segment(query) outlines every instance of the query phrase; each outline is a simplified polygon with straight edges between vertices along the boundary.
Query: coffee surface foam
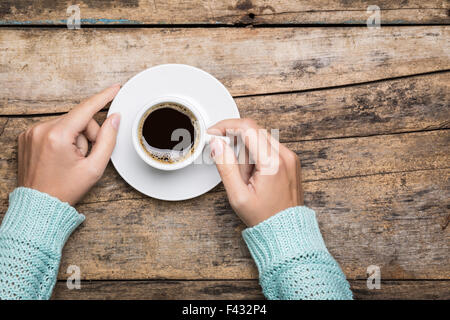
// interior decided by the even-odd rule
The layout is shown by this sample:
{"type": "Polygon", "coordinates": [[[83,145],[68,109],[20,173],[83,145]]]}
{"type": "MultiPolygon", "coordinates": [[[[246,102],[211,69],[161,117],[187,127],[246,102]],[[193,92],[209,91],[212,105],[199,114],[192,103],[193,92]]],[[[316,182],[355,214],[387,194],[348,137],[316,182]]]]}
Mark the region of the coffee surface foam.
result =
{"type": "Polygon", "coordinates": [[[164,102],[151,107],[140,120],[138,132],[141,146],[146,153],[153,159],[162,163],[168,164],[172,164],[180,162],[190,157],[196,150],[199,140],[199,136],[200,130],[198,121],[194,114],[187,108],[181,104],[170,102],[164,102]],[[146,120],[152,113],[159,109],[163,109],[164,108],[170,108],[180,112],[189,117],[194,128],[194,140],[191,144],[190,148],[186,148],[182,150],[165,149],[155,148],[148,143],[143,135],[143,127],[146,120]]]}

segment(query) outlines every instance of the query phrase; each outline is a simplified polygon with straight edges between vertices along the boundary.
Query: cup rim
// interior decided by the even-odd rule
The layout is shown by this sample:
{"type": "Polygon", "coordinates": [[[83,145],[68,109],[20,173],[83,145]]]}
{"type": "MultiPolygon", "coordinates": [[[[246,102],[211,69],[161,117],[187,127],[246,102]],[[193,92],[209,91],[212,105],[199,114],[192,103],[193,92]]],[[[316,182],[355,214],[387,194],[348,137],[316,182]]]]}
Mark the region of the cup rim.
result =
{"type": "Polygon", "coordinates": [[[198,109],[193,102],[186,98],[173,95],[165,95],[144,103],[138,113],[136,114],[132,128],[132,137],[134,149],[142,160],[152,167],[160,170],[171,171],[181,169],[193,163],[203,151],[205,143],[206,129],[203,117],[198,109]],[[196,149],[192,155],[185,159],[179,162],[166,164],[158,161],[150,157],[143,149],[140,142],[139,143],[138,132],[139,124],[142,117],[148,110],[156,105],[164,102],[180,104],[190,110],[194,115],[199,123],[199,141],[196,149]]]}

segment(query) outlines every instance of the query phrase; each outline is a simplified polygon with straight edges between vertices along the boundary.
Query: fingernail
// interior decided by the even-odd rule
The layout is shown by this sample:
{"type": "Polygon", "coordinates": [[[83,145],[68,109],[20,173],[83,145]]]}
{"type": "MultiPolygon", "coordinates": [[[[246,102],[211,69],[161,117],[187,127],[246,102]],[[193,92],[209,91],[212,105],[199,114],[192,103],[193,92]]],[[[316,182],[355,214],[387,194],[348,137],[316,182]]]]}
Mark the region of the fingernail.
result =
{"type": "Polygon", "coordinates": [[[214,158],[217,156],[220,156],[223,152],[223,144],[219,139],[215,138],[214,138],[210,144],[211,152],[211,157],[214,158]]]}
{"type": "Polygon", "coordinates": [[[118,130],[120,123],[120,115],[119,113],[115,113],[110,116],[111,118],[111,123],[112,127],[116,130],[118,130]]]}
{"type": "Polygon", "coordinates": [[[121,84],[120,83],[116,83],[110,86],[111,88],[116,87],[121,87],[121,84]]]}

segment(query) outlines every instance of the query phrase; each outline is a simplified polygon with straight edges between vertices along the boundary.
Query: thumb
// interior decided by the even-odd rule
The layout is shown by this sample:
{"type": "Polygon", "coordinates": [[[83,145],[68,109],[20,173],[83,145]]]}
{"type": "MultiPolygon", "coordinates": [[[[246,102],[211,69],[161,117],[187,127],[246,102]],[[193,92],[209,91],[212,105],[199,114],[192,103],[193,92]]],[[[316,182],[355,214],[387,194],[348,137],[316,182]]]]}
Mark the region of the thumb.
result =
{"type": "Polygon", "coordinates": [[[219,173],[221,177],[230,201],[233,202],[240,196],[244,196],[248,193],[248,189],[242,178],[239,168],[239,165],[233,150],[230,146],[221,139],[214,137],[210,144],[211,152],[211,156],[215,162],[219,173]]]}
{"type": "Polygon", "coordinates": [[[92,166],[99,168],[102,170],[104,170],[108,163],[116,143],[116,139],[119,126],[120,122],[120,113],[114,113],[108,117],[102,125],[99,131],[95,142],[93,146],[90,154],[88,158],[92,166]]]}

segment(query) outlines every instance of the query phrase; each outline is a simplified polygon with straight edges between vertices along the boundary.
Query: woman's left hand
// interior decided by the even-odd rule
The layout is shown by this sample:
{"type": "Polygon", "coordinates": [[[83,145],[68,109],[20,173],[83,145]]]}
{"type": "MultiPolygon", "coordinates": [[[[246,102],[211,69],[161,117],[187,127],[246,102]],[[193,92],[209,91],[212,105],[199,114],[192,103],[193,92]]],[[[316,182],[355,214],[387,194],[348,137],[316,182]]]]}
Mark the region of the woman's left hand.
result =
{"type": "Polygon", "coordinates": [[[121,85],[115,85],[86,100],[66,114],[48,121],[37,124],[20,134],[18,144],[18,185],[30,188],[46,193],[72,205],[76,204],[84,195],[101,177],[107,165],[115,145],[120,119],[120,114],[113,114],[107,118],[101,127],[92,117],[115,97],[121,85]],[[93,144],[91,152],[87,156],[88,148],[88,140],[93,144]]]}

